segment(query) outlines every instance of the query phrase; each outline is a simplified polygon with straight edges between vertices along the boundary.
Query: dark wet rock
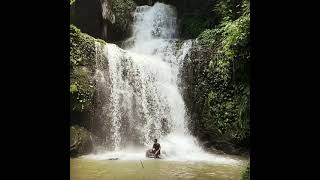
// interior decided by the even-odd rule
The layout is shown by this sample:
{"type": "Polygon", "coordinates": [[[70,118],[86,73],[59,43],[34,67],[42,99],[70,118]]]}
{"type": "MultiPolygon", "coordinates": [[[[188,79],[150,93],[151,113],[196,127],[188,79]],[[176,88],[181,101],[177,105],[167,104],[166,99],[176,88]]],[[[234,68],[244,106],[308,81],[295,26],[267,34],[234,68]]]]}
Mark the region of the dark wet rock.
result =
{"type": "Polygon", "coordinates": [[[81,29],[82,32],[86,33],[95,38],[103,39],[104,40],[110,42],[121,40],[127,38],[130,32],[130,27],[133,18],[132,13],[136,6],[135,2],[132,0],[76,0],[70,7],[70,22],[74,25],[81,29]]]}
{"type": "Polygon", "coordinates": [[[98,38],[102,39],[103,27],[102,9],[101,5],[100,0],[75,0],[70,7],[70,23],[76,26],[81,29],[81,31],[90,35],[96,38],[98,38]]]}
{"type": "Polygon", "coordinates": [[[75,157],[88,154],[92,152],[94,143],[94,141],[98,138],[94,136],[94,135],[84,128],[76,125],[77,126],[71,126],[70,129],[70,155],[71,157],[75,157]]]}

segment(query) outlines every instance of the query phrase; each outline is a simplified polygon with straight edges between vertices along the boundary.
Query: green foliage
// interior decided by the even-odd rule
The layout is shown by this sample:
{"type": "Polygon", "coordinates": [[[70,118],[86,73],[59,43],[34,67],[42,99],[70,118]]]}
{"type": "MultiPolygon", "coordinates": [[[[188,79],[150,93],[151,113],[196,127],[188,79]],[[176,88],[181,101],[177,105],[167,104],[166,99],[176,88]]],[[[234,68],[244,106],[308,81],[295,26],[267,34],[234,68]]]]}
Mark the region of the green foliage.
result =
{"type": "MultiPolygon", "coordinates": [[[[227,4],[231,3],[235,4],[235,2],[240,3],[237,7],[241,4],[241,11],[242,13],[237,19],[233,20],[228,19],[223,21],[213,29],[208,29],[202,32],[198,37],[199,41],[201,45],[205,45],[213,48],[216,51],[213,53],[218,54],[213,58],[218,60],[218,64],[227,64],[219,61],[219,60],[232,62],[231,61],[239,57],[244,55],[245,52],[247,56],[244,58],[248,59],[250,55],[248,51],[249,49],[250,17],[250,4],[248,0],[244,0],[243,2],[229,0],[227,1],[219,1],[217,7],[223,6],[220,4],[226,3],[227,4]]],[[[225,14],[224,17],[229,15],[225,14]]],[[[228,7],[230,6],[225,5],[224,6],[228,7]]],[[[226,11],[225,9],[221,11],[226,11]]],[[[219,65],[215,67],[220,67],[219,65]]]]}
{"type": "MultiPolygon", "coordinates": [[[[218,127],[218,131],[228,139],[235,142],[239,142],[249,137],[249,93],[242,90],[243,85],[238,85],[218,84],[219,77],[213,75],[210,79],[217,79],[204,87],[200,85],[200,91],[206,91],[206,88],[211,90],[205,93],[208,95],[204,99],[205,102],[204,107],[204,124],[205,128],[210,130],[214,130],[218,127]]],[[[224,80],[220,80],[221,82],[225,82],[224,80]]]]}
{"type": "Polygon", "coordinates": [[[106,42],[104,40],[96,38],[98,39],[95,40],[103,45],[106,45],[106,42]]]}
{"type": "Polygon", "coordinates": [[[77,92],[78,91],[77,87],[77,83],[73,84],[70,84],[70,93],[72,94],[77,92]]]}
{"type": "Polygon", "coordinates": [[[246,47],[249,41],[250,23],[250,18],[249,14],[245,14],[234,21],[228,21],[223,23],[221,29],[222,27],[222,49],[226,54],[228,57],[233,58],[239,53],[238,49],[242,47],[246,47]]]}
{"type": "Polygon", "coordinates": [[[198,37],[198,39],[201,44],[202,45],[206,46],[210,46],[210,47],[216,44],[217,42],[218,44],[217,40],[220,38],[218,38],[220,34],[221,29],[217,28],[215,29],[207,29],[201,33],[198,37]]]}
{"type": "Polygon", "coordinates": [[[131,12],[135,9],[136,5],[134,1],[132,0],[113,0],[112,3],[112,12],[114,13],[115,17],[115,26],[117,30],[125,30],[128,28],[130,16],[130,12],[131,12]]]}
{"type": "Polygon", "coordinates": [[[73,25],[70,25],[70,60],[71,66],[75,66],[79,65],[86,66],[90,66],[94,65],[94,61],[93,60],[95,56],[95,39],[92,37],[86,34],[81,32],[78,28],[73,25]]]}
{"type": "Polygon", "coordinates": [[[82,33],[79,29],[72,25],[70,25],[70,72],[71,70],[70,79],[70,89],[72,106],[72,110],[79,111],[84,111],[89,109],[92,105],[93,96],[94,90],[94,82],[93,78],[95,66],[95,55],[96,51],[95,44],[96,40],[92,37],[86,34],[82,33]]]}
{"type": "Polygon", "coordinates": [[[212,132],[218,130],[221,135],[227,139],[235,143],[239,143],[249,140],[250,130],[249,121],[250,123],[250,106],[249,69],[250,49],[249,45],[250,21],[250,16],[249,1],[245,0],[241,1],[233,0],[227,1],[218,1],[215,10],[223,17],[220,23],[215,28],[205,30],[198,36],[199,44],[206,49],[206,60],[195,69],[196,73],[196,78],[194,97],[196,104],[202,105],[202,110],[201,114],[202,118],[203,128],[212,132]],[[236,8],[239,13],[233,14],[236,8]]]}
{"type": "Polygon", "coordinates": [[[214,10],[218,16],[219,16],[222,21],[227,21],[232,20],[230,21],[237,19],[242,13],[242,8],[243,0],[217,0],[216,7],[215,5],[214,10]]]}
{"type": "Polygon", "coordinates": [[[77,0],[70,0],[70,5],[71,5],[77,0]]]}
{"type": "Polygon", "coordinates": [[[73,105],[72,109],[77,111],[81,111],[88,110],[92,105],[93,96],[95,88],[94,89],[95,85],[94,82],[92,78],[92,72],[89,71],[86,67],[80,66],[74,68],[72,73],[71,76],[71,80],[70,91],[72,99],[73,105]]]}
{"type": "Polygon", "coordinates": [[[249,162],[245,169],[242,173],[241,180],[250,180],[250,164],[249,162]]]}
{"type": "Polygon", "coordinates": [[[250,16],[249,11],[245,13],[237,19],[233,21],[227,20],[229,21],[224,21],[214,29],[208,29],[202,32],[198,37],[200,43],[206,45],[211,46],[215,45],[217,50],[225,54],[229,59],[234,59],[237,55],[241,54],[241,50],[247,48],[249,42],[250,34],[249,36],[250,30],[250,16]]]}

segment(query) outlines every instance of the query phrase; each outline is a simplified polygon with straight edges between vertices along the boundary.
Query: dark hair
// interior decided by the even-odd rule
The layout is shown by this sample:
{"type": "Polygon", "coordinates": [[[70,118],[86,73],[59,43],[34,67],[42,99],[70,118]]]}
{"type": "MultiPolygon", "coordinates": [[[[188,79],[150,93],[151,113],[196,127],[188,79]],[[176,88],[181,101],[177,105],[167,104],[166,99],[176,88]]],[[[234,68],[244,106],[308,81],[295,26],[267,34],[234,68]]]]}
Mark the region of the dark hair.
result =
{"type": "Polygon", "coordinates": [[[154,139],[154,141],[157,141],[157,139],[154,139]]]}

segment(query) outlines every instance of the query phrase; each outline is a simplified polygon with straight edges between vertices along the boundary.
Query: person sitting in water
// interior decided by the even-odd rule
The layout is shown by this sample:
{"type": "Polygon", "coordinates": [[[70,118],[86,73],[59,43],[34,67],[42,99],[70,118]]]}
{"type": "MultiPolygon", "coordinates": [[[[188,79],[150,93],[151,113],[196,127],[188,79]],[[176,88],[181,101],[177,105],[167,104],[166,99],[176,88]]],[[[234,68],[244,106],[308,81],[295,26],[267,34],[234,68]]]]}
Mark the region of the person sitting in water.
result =
{"type": "Polygon", "coordinates": [[[156,158],[159,158],[161,149],[161,147],[159,143],[157,143],[157,139],[154,139],[154,145],[153,143],[152,153],[154,154],[156,158]]]}

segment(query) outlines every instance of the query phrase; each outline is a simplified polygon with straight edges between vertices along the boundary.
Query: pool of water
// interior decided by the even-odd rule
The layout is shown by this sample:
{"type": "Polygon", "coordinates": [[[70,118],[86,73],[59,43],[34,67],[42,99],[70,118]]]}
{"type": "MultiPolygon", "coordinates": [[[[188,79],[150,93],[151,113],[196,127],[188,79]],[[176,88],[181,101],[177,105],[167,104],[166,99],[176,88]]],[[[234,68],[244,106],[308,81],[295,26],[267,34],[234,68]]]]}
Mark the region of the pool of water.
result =
{"type": "Polygon", "coordinates": [[[84,158],[74,158],[70,159],[71,168],[71,180],[88,180],[92,179],[99,180],[97,179],[110,180],[128,180],[126,179],[135,180],[178,180],[176,179],[205,180],[211,179],[218,180],[239,180],[241,176],[241,173],[248,161],[247,159],[239,158],[235,158],[236,163],[220,163],[200,161],[178,161],[159,159],[128,160],[100,160],[84,158]]]}

